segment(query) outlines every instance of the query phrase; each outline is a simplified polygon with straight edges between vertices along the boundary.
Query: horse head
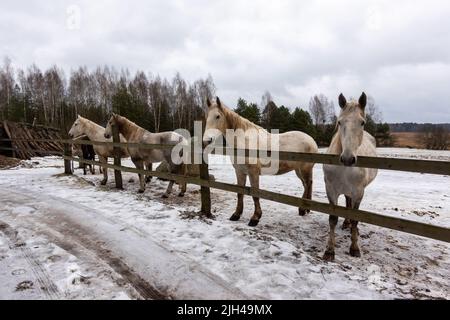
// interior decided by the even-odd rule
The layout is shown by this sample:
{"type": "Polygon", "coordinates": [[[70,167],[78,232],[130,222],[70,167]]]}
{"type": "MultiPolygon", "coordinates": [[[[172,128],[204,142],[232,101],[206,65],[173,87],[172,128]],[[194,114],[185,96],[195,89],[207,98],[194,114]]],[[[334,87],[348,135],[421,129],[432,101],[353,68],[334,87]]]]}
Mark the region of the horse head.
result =
{"type": "Polygon", "coordinates": [[[80,137],[81,136],[85,134],[85,131],[84,118],[83,118],[79,115],[77,115],[77,117],[69,131],[68,135],[71,139],[80,137]]]}
{"type": "Polygon", "coordinates": [[[366,124],[365,108],[367,101],[367,95],[363,92],[358,101],[351,100],[348,103],[342,92],[339,97],[339,103],[341,110],[337,123],[338,127],[338,135],[339,133],[342,147],[342,152],[340,156],[340,161],[346,166],[354,166],[357,162],[357,151],[363,140],[365,122],[366,124]]]}
{"type": "Polygon", "coordinates": [[[206,116],[206,122],[205,131],[203,137],[203,143],[208,145],[214,142],[218,138],[225,135],[228,125],[224,110],[224,107],[218,97],[216,97],[216,101],[211,102],[208,97],[207,102],[208,110],[206,116]]]}
{"type": "Polygon", "coordinates": [[[110,118],[105,129],[104,137],[107,139],[110,139],[112,136],[112,126],[116,126],[117,124],[118,115],[117,115],[113,113],[110,118]]]}

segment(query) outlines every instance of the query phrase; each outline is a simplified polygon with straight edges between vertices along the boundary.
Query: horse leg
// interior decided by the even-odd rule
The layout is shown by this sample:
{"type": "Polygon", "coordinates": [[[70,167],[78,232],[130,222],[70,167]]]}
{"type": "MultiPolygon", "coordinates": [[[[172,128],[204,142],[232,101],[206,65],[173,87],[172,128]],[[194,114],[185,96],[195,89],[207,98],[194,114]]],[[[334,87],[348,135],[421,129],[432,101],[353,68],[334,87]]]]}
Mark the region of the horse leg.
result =
{"type": "MultiPolygon", "coordinates": [[[[95,165],[90,164],[92,165],[90,165],[90,170],[92,175],[95,175],[95,165]]],[[[95,161],[95,157],[92,158],[92,156],[90,160],[95,161]]]]}
{"type": "MultiPolygon", "coordinates": [[[[326,250],[323,256],[323,260],[328,261],[334,261],[335,257],[335,228],[337,224],[338,220],[338,216],[330,215],[329,218],[329,227],[330,225],[329,237],[326,250]]],[[[337,201],[337,196],[333,194],[333,196],[327,189],[327,194],[330,204],[336,205],[337,201]]]]}
{"type": "MultiPolygon", "coordinates": [[[[356,257],[360,257],[361,255],[360,250],[358,244],[359,233],[358,228],[358,221],[354,220],[350,220],[351,224],[351,243],[350,250],[349,252],[351,256],[356,257]]],[[[355,206],[354,204],[353,209],[359,209],[360,201],[359,199],[359,201],[355,201],[355,206]]]]}
{"type": "MultiPolygon", "coordinates": [[[[178,182],[178,183],[180,190],[180,191],[178,195],[179,197],[183,197],[186,191],[187,187],[187,183],[184,181],[183,181],[178,182]]],[[[177,168],[177,169],[176,173],[179,174],[186,176],[187,174],[186,170],[186,166],[184,165],[179,165],[177,168]]]]}
{"type": "MultiPolygon", "coordinates": [[[[147,162],[146,165],[146,170],[151,171],[152,171],[152,164],[151,162],[147,162]]],[[[150,175],[146,175],[145,180],[145,182],[146,184],[151,182],[152,176],[150,175]]]]}
{"type": "MultiPolygon", "coordinates": [[[[238,221],[240,218],[242,214],[243,210],[243,201],[244,195],[238,193],[237,196],[237,206],[235,211],[231,217],[230,218],[231,221],[238,221]]],[[[237,179],[237,184],[240,186],[245,186],[247,177],[248,176],[244,173],[240,172],[237,170],[235,170],[236,175],[237,179]]]]}
{"type": "MultiPolygon", "coordinates": [[[[143,174],[139,173],[138,175],[139,179],[140,187],[138,190],[138,193],[144,193],[145,191],[145,179],[143,174]]],[[[144,170],[144,161],[141,159],[132,159],[133,162],[136,168],[140,170],[144,170]]]]}
{"type": "MultiPolygon", "coordinates": [[[[299,169],[295,170],[296,173],[302,182],[304,188],[304,192],[302,196],[302,198],[306,199],[311,200],[312,196],[312,184],[313,182],[312,177],[313,173],[312,170],[312,166],[304,169],[299,169]]],[[[299,208],[299,216],[303,216],[311,211],[308,209],[299,208]]]]}
{"type": "Polygon", "coordinates": [[[180,190],[179,194],[178,195],[179,197],[183,197],[186,192],[187,188],[187,183],[185,182],[183,182],[179,184],[180,190]]]}
{"type": "MultiPolygon", "coordinates": [[[[255,197],[253,197],[253,198],[255,209],[254,213],[248,225],[253,227],[258,225],[260,219],[262,215],[262,211],[260,206],[260,202],[259,198],[255,197]]],[[[257,173],[252,173],[249,175],[251,187],[259,189],[259,174],[257,173]]]]}
{"type": "Polygon", "coordinates": [[[170,181],[165,193],[161,196],[164,198],[168,198],[172,191],[173,185],[174,185],[174,181],[172,180],[170,181]]]}
{"type": "MultiPolygon", "coordinates": [[[[168,198],[172,191],[173,186],[175,182],[174,180],[170,180],[167,188],[165,194],[164,193],[162,197],[164,198],[168,198]]],[[[174,174],[175,174],[179,173],[179,169],[178,166],[176,166],[168,161],[169,171],[169,173],[174,174]]],[[[184,196],[184,194],[181,190],[179,196],[184,196]]]]}
{"type": "MultiPolygon", "coordinates": [[[[101,185],[106,185],[107,181],[108,181],[108,177],[107,168],[103,166],[103,173],[104,177],[102,181],[101,180],[101,185]]],[[[105,157],[100,157],[99,155],[99,161],[102,163],[107,163],[107,159],[109,158],[105,157]]]]}
{"type": "MultiPolygon", "coordinates": [[[[348,219],[346,218],[343,223],[342,226],[342,230],[344,230],[350,228],[351,223],[350,219],[348,219]]],[[[352,201],[351,197],[347,196],[345,196],[346,202],[346,208],[352,208],[352,201]]]]}

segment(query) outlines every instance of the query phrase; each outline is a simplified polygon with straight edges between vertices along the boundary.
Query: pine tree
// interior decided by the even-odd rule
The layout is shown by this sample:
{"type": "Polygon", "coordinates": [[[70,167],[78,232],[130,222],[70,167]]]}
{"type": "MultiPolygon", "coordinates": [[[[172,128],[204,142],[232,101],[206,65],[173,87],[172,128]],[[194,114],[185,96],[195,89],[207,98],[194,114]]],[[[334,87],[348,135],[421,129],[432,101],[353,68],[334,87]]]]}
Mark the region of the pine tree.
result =
{"type": "Polygon", "coordinates": [[[260,124],[261,120],[260,110],[259,110],[258,106],[254,103],[247,104],[247,103],[244,99],[240,98],[239,97],[236,109],[234,111],[241,116],[258,125],[260,124]]]}
{"type": "Polygon", "coordinates": [[[302,109],[297,107],[292,114],[292,123],[291,130],[297,130],[306,133],[311,136],[315,139],[317,134],[311,115],[306,111],[302,109]]]}

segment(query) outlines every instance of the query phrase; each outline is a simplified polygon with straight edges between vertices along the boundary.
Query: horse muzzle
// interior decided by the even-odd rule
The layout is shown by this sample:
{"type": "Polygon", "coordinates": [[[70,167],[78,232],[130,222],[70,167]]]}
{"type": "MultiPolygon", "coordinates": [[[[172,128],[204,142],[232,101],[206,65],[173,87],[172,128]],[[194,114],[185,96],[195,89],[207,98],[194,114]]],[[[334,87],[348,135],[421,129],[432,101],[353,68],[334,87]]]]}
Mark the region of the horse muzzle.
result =
{"type": "Polygon", "coordinates": [[[340,162],[345,166],[349,167],[354,166],[357,162],[357,157],[353,155],[349,156],[345,156],[341,155],[340,158],[340,162]]]}

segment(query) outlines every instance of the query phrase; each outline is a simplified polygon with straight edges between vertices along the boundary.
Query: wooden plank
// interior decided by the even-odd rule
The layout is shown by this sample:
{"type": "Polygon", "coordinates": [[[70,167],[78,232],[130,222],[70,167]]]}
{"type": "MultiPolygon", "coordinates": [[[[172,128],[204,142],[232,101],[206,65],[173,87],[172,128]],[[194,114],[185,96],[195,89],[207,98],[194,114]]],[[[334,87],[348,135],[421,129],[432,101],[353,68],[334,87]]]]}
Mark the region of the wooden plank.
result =
{"type": "MultiPolygon", "coordinates": [[[[212,217],[211,208],[211,203],[210,188],[207,186],[201,186],[201,210],[202,214],[209,218],[212,217]]],[[[204,161],[203,154],[203,146],[201,149],[201,154],[199,155],[201,158],[201,163],[199,166],[200,179],[204,181],[209,181],[209,173],[208,164],[204,161]]]]}
{"type": "MultiPolygon", "coordinates": [[[[4,121],[3,124],[4,129],[10,140],[8,141],[10,141],[13,148],[15,147],[13,141],[11,140],[12,138],[12,136],[8,126],[7,121],[4,121]]],[[[12,155],[14,159],[15,158],[17,157],[16,151],[14,150],[12,155]]]]}
{"type": "MultiPolygon", "coordinates": [[[[366,157],[362,156],[358,158],[357,167],[361,167],[410,172],[435,174],[450,175],[450,162],[446,161],[423,160],[395,158],[377,157],[366,157]]],[[[341,165],[339,159],[338,155],[306,153],[284,152],[279,152],[279,160],[310,162],[334,165],[341,165]]],[[[174,145],[152,144],[128,143],[102,142],[96,141],[57,140],[63,143],[83,144],[92,145],[106,145],[120,147],[138,147],[144,149],[171,149],[174,145]]],[[[229,153],[234,155],[241,153],[247,158],[256,150],[228,149],[229,153]]],[[[260,155],[258,156],[263,159],[268,158],[272,155],[269,151],[266,156],[260,155]]],[[[11,139],[11,141],[19,141],[22,139],[11,139]]],[[[50,141],[46,139],[36,141],[50,141]]],[[[227,152],[227,148],[223,151],[227,152]]]]}
{"type": "MultiPolygon", "coordinates": [[[[246,195],[260,198],[276,202],[312,210],[341,217],[355,220],[387,228],[417,235],[446,242],[450,242],[450,228],[441,227],[439,226],[412,221],[401,218],[387,216],[367,211],[350,209],[343,207],[328,204],[287,195],[280,194],[269,191],[247,187],[243,187],[226,183],[213,181],[209,181],[193,177],[181,176],[162,172],[150,171],[153,176],[171,180],[180,181],[198,185],[246,195]]],[[[127,172],[146,174],[148,171],[125,167],[120,167],[109,164],[104,164],[108,168],[120,170],[127,172]]],[[[80,162],[100,165],[100,162],[84,160],[80,162]]],[[[69,157],[69,160],[80,161],[78,158],[69,157]]]]}
{"type": "MultiPolygon", "coordinates": [[[[421,160],[397,158],[377,157],[371,157],[359,156],[356,167],[375,168],[389,170],[424,173],[450,175],[450,161],[421,160]]],[[[318,153],[280,152],[276,155],[279,160],[319,163],[331,165],[343,166],[340,162],[338,155],[318,153]]],[[[272,152],[268,151],[264,151],[265,155],[260,155],[257,150],[245,149],[224,148],[223,153],[226,155],[245,157],[245,159],[254,158],[257,153],[259,159],[270,159],[272,152]]]]}
{"type": "MultiPolygon", "coordinates": [[[[65,158],[64,162],[65,174],[71,175],[73,173],[72,170],[71,162],[70,160],[65,158]]],[[[64,157],[71,157],[72,155],[72,149],[70,144],[66,143],[65,145],[64,143],[64,157]]]]}
{"type": "Polygon", "coordinates": [[[39,149],[31,149],[27,148],[23,149],[15,148],[4,147],[0,147],[0,150],[17,151],[23,150],[31,153],[41,153],[45,155],[63,155],[63,151],[51,151],[39,149]]]}
{"type": "MultiPolygon", "coordinates": [[[[357,167],[362,167],[409,172],[435,174],[446,175],[450,175],[450,161],[421,160],[379,157],[366,157],[360,156],[358,159],[357,167]]],[[[339,156],[335,155],[316,153],[279,152],[279,160],[310,162],[334,165],[340,165],[339,156]]],[[[137,147],[145,149],[171,149],[174,145],[150,144],[128,143],[100,142],[94,141],[84,141],[62,140],[63,144],[67,142],[77,144],[104,145],[109,145],[123,147],[137,147]]],[[[249,150],[225,148],[224,152],[230,152],[233,156],[241,152],[247,159],[256,150],[249,150]]],[[[270,158],[272,152],[268,152],[266,156],[259,155],[260,158],[270,158]]]]}
{"type": "MultiPolygon", "coordinates": [[[[121,148],[116,146],[115,145],[113,149],[114,157],[114,165],[120,167],[121,165],[121,148]]],[[[114,170],[115,182],[116,188],[119,189],[123,189],[123,184],[121,170],[114,170]]],[[[119,128],[115,125],[112,126],[113,142],[120,142],[120,137],[119,128]]]]}

